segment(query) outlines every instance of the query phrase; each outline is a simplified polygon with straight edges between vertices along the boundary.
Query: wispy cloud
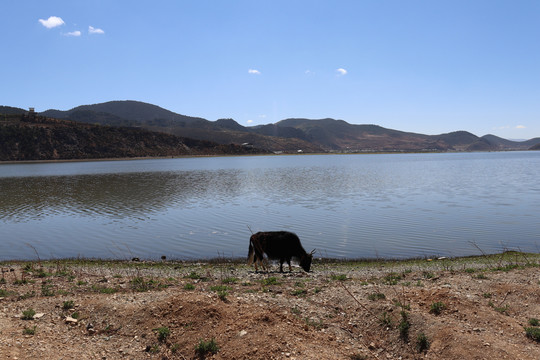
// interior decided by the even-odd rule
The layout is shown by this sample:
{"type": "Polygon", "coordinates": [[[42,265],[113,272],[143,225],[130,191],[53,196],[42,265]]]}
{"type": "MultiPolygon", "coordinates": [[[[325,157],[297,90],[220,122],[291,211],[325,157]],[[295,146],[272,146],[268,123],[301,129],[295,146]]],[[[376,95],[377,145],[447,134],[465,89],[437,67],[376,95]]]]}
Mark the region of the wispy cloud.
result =
{"type": "Polygon", "coordinates": [[[248,72],[250,74],[260,75],[262,73],[258,70],[254,69],[249,69],[248,72]]]}
{"type": "Polygon", "coordinates": [[[504,126],[495,127],[492,129],[496,130],[500,130],[517,129],[526,129],[526,126],[522,125],[520,125],[512,126],[506,125],[504,126]]]}
{"type": "Polygon", "coordinates": [[[252,124],[254,121],[250,119],[248,121],[247,119],[247,124],[252,124]]]}
{"type": "Polygon", "coordinates": [[[63,34],[66,36],[70,36],[77,37],[81,36],[81,31],[77,31],[79,30],[71,32],[70,32],[63,34]]]}
{"type": "Polygon", "coordinates": [[[337,69],[336,70],[336,71],[338,75],[339,76],[343,76],[347,74],[347,70],[343,68],[339,68],[337,69]]]}
{"type": "Polygon", "coordinates": [[[54,16],[50,16],[47,20],[41,19],[38,20],[43,26],[49,29],[60,26],[65,24],[61,17],[54,16]]]}
{"type": "Polygon", "coordinates": [[[88,30],[89,34],[103,34],[105,33],[104,30],[103,30],[99,28],[94,28],[93,26],[89,26],[88,30]]]}

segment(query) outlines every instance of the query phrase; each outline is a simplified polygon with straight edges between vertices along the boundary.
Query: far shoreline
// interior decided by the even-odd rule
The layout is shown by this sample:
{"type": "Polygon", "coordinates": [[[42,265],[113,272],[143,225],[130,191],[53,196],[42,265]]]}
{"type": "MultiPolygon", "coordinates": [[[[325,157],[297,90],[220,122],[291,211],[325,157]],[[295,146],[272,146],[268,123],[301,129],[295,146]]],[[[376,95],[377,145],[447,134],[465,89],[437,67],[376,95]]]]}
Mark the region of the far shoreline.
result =
{"type": "Polygon", "coordinates": [[[246,157],[269,156],[298,156],[321,155],[361,155],[404,154],[460,154],[485,153],[524,152],[535,151],[533,150],[499,150],[495,151],[376,151],[354,152],[324,152],[310,153],[306,152],[300,153],[283,153],[237,154],[218,154],[196,155],[155,156],[141,157],[96,158],[66,159],[13,160],[0,160],[0,165],[9,164],[24,164],[57,163],[86,162],[128,161],[145,160],[179,159],[190,158],[230,157],[246,157]]]}

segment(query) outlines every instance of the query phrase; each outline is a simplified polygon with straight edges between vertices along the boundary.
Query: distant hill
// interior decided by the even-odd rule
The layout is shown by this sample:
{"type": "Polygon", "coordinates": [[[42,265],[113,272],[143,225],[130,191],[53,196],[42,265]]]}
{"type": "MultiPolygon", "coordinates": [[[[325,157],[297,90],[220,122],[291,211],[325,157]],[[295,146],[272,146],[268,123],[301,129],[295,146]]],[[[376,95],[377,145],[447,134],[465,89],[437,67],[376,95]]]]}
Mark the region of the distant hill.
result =
{"type": "MultiPolygon", "coordinates": [[[[154,122],[158,122],[172,124],[187,124],[199,121],[208,122],[205,119],[181,115],[162,108],[158,106],[141,102],[128,100],[126,101],[113,101],[90,105],[82,105],[67,111],[53,110],[48,110],[40,114],[49,117],[64,119],[71,119],[74,113],[78,113],[89,114],[93,113],[100,114],[100,117],[105,118],[105,115],[110,115],[113,121],[118,121],[118,119],[123,119],[135,124],[139,123],[146,124],[154,122]]],[[[84,117],[79,116],[79,121],[89,122],[91,121],[83,121],[84,117]]]]}
{"type": "Polygon", "coordinates": [[[309,152],[323,152],[324,150],[317,145],[296,137],[283,137],[267,135],[262,131],[253,130],[243,126],[231,119],[220,119],[214,122],[198,117],[193,117],[177,114],[154,105],[135,101],[113,101],[105,103],[79,106],[68,111],[48,110],[39,114],[44,116],[102,125],[141,127],[153,131],[164,132],[183,137],[216,142],[223,144],[237,144],[250,143],[256,148],[272,151],[278,151],[295,152],[300,149],[309,152]]]}
{"type": "Polygon", "coordinates": [[[501,150],[527,150],[535,145],[540,144],[540,138],[534,138],[529,140],[523,141],[513,141],[505,139],[492,135],[486,135],[481,138],[485,139],[495,146],[496,146],[501,150]]]}
{"type": "Polygon", "coordinates": [[[48,118],[43,116],[31,117],[27,115],[12,116],[6,119],[0,118],[0,161],[40,160],[81,159],[147,157],[179,156],[184,155],[214,155],[260,153],[261,151],[253,148],[230,144],[224,145],[208,141],[183,138],[169,134],[149,131],[144,129],[134,128],[105,126],[81,123],[67,120],[48,118]]]}
{"type": "Polygon", "coordinates": [[[0,114],[11,115],[19,114],[23,114],[27,112],[26,110],[19,108],[7,106],[0,106],[0,114]]]}
{"type": "Polygon", "coordinates": [[[242,126],[233,119],[220,119],[216,121],[210,121],[203,118],[180,115],[155,105],[134,101],[111,101],[104,103],[79,106],[68,111],[52,110],[44,111],[41,115],[92,124],[137,127],[153,131],[165,132],[181,137],[212,141],[222,144],[238,144],[249,143],[254,147],[271,151],[297,152],[299,150],[306,152],[330,152],[415,151],[479,151],[524,150],[531,148],[540,142],[538,138],[525,141],[512,141],[489,135],[480,137],[465,131],[458,131],[437,135],[427,135],[384,128],[377,125],[362,125],[350,124],[345,121],[328,118],[320,119],[290,118],[282,120],[276,123],[249,127],[242,126]]]}

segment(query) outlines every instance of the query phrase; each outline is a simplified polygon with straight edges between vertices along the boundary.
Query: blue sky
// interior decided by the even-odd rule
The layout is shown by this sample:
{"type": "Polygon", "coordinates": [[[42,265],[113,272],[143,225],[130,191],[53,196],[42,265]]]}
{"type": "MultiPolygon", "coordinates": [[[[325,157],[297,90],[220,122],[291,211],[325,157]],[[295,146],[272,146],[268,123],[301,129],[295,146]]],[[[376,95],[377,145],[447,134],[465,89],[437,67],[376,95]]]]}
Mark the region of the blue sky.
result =
{"type": "Polygon", "coordinates": [[[394,129],[429,134],[466,130],[480,136],[491,133],[505,138],[524,139],[540,136],[540,0],[431,0],[419,1],[397,0],[306,1],[300,0],[242,1],[176,0],[132,1],[114,0],[18,0],[0,2],[2,51],[0,58],[1,79],[0,104],[44,111],[51,108],[67,110],[79,105],[116,100],[135,100],[152,103],[178,113],[213,120],[230,117],[245,126],[272,123],[289,117],[320,118],[330,117],[357,124],[375,124],[394,129]]]}

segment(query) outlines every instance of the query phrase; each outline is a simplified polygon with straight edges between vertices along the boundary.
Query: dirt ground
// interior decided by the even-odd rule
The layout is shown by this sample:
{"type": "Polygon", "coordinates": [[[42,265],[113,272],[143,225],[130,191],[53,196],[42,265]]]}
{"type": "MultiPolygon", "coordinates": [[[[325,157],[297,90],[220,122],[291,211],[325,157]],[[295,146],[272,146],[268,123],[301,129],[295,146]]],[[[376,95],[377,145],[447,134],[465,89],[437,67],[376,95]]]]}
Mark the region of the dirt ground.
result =
{"type": "Polygon", "coordinates": [[[292,273],[258,273],[241,263],[226,260],[206,263],[158,262],[130,262],[67,260],[52,262],[3,262],[0,283],[0,359],[342,359],[540,359],[540,342],[527,336],[525,330],[533,320],[540,318],[540,256],[536,254],[507,253],[486,257],[455,259],[427,259],[401,262],[315,261],[309,274],[295,266],[292,273]]]}

